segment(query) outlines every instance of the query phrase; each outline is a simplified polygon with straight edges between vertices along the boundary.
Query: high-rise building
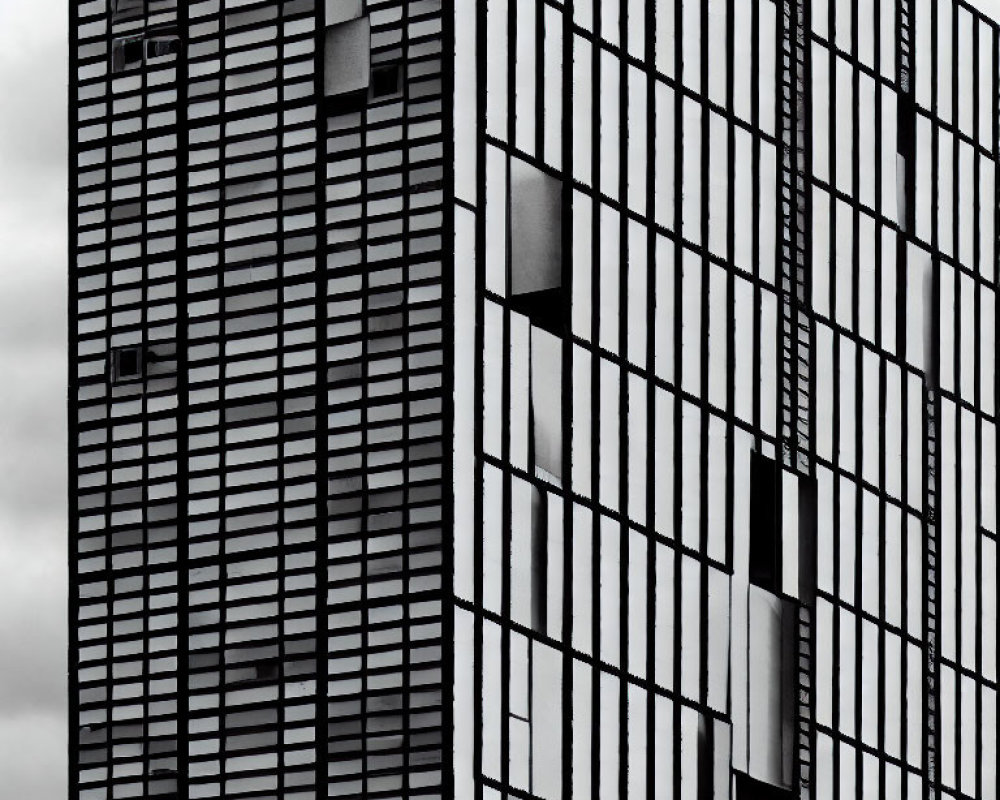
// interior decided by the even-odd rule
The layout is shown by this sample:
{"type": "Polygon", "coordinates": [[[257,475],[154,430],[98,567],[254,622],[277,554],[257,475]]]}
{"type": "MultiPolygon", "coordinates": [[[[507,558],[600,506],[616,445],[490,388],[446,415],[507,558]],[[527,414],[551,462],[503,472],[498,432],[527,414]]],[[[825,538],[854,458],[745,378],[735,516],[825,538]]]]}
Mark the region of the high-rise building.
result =
{"type": "Polygon", "coordinates": [[[70,596],[71,798],[75,800],[414,798],[457,800],[996,799],[997,288],[1000,26],[961,0],[77,0],[71,6],[70,596]]]}

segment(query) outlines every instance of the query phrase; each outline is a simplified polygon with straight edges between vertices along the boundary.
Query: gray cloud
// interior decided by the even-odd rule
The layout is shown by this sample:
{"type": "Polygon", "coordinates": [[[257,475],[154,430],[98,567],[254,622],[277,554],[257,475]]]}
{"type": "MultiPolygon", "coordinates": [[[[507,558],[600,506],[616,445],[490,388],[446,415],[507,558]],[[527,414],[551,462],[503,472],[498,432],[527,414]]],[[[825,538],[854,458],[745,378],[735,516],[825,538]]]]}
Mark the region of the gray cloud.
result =
{"type": "Polygon", "coordinates": [[[0,170],[29,178],[20,189],[29,195],[37,185],[52,179],[63,180],[66,148],[66,6],[50,0],[38,0],[30,4],[4,3],[0,9],[0,44],[0,107],[4,124],[0,126],[0,170]]]}
{"type": "Polygon", "coordinates": [[[66,759],[65,725],[61,715],[34,713],[0,717],[0,773],[3,777],[3,797],[37,800],[64,800],[66,793],[65,785],[66,759]]]}
{"type": "Polygon", "coordinates": [[[16,613],[5,612],[0,618],[0,641],[4,644],[0,661],[0,720],[11,715],[21,715],[35,712],[64,713],[65,673],[65,617],[67,582],[64,541],[54,539],[38,529],[56,524],[56,519],[43,519],[33,525],[26,524],[14,530],[0,531],[0,545],[7,559],[0,566],[0,581],[4,587],[4,606],[16,613]]]}
{"type": "Polygon", "coordinates": [[[3,797],[60,800],[66,797],[65,617],[66,599],[65,482],[65,390],[66,234],[65,230],[66,30],[67,5],[58,0],[12,3],[0,0],[0,417],[0,581],[0,771],[3,797]]]}

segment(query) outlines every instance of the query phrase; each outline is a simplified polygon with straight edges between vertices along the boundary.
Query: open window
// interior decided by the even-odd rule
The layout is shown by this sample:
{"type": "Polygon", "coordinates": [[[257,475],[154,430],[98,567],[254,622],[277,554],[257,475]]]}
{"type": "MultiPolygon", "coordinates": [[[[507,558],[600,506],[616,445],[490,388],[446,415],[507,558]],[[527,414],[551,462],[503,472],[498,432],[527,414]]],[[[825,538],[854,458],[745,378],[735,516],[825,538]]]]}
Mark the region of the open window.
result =
{"type": "Polygon", "coordinates": [[[816,486],[814,478],[782,467],[781,463],[758,452],[749,453],[750,490],[747,536],[734,543],[730,665],[734,741],[732,765],[747,778],[736,798],[783,798],[794,782],[793,769],[800,682],[799,635],[800,603],[808,605],[816,592],[816,486]]]}
{"type": "Polygon", "coordinates": [[[166,28],[148,33],[145,38],[145,56],[147,63],[165,59],[181,52],[181,39],[175,28],[166,28]]]}
{"type": "Polygon", "coordinates": [[[114,38],[112,43],[111,70],[112,74],[119,74],[140,68],[144,62],[154,64],[168,59],[181,51],[181,39],[175,27],[166,27],[144,33],[114,38]]]}
{"type": "Polygon", "coordinates": [[[146,365],[145,352],[143,346],[125,346],[116,348],[111,352],[110,365],[110,375],[112,383],[119,384],[139,381],[144,378],[146,365]]]}
{"type": "Polygon", "coordinates": [[[778,511],[780,480],[780,470],[775,461],[754,451],[751,458],[750,525],[749,540],[749,577],[751,583],[775,594],[781,592],[781,538],[778,511]]]}
{"type": "Polygon", "coordinates": [[[371,36],[369,19],[361,15],[361,3],[354,0],[341,0],[341,2],[327,3],[327,25],[324,41],[324,93],[327,113],[334,114],[346,113],[360,110],[366,103],[372,80],[371,57],[371,36]]]}
{"type": "Polygon", "coordinates": [[[512,307],[529,318],[533,325],[558,335],[564,329],[565,309],[562,274],[562,181],[519,158],[510,158],[510,294],[512,307]]]}
{"type": "Polygon", "coordinates": [[[511,786],[539,800],[554,800],[562,796],[561,771],[552,767],[562,761],[562,661],[558,651],[532,638],[513,631],[510,637],[507,667],[508,691],[507,717],[509,780],[511,786]]]}
{"type": "Polygon", "coordinates": [[[534,475],[560,486],[563,475],[562,402],[563,380],[562,349],[562,339],[541,327],[532,327],[530,335],[531,354],[530,358],[529,459],[534,475]]]}
{"type": "Polygon", "coordinates": [[[393,62],[386,64],[373,65],[371,72],[371,95],[373,100],[383,100],[387,98],[399,96],[402,88],[401,67],[399,63],[393,62]]]}
{"type": "Polygon", "coordinates": [[[116,75],[140,67],[143,62],[144,36],[139,34],[130,36],[118,37],[113,40],[111,58],[111,72],[116,75]]]}
{"type": "MultiPolygon", "coordinates": [[[[532,326],[530,330],[530,372],[528,460],[530,471],[535,477],[559,487],[563,478],[562,361],[562,339],[544,329],[532,326]]],[[[535,486],[532,492],[531,553],[532,573],[532,625],[535,630],[544,633],[548,616],[548,578],[550,553],[549,492],[544,488],[535,486]]]]}
{"type": "Polygon", "coordinates": [[[783,468],[780,464],[758,452],[753,452],[750,465],[749,580],[751,584],[776,595],[791,595],[805,600],[813,595],[815,580],[816,495],[815,479],[783,468]]]}

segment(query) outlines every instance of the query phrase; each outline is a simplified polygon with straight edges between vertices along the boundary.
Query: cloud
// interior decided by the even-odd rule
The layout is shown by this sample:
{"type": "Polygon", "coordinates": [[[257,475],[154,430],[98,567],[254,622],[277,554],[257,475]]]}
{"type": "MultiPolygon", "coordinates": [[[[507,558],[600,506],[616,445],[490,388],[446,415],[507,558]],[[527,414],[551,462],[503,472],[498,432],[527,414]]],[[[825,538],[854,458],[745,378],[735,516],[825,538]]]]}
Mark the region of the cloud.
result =
{"type": "Polygon", "coordinates": [[[0,583],[3,587],[5,612],[0,617],[0,641],[4,645],[0,660],[0,722],[9,717],[36,713],[65,714],[66,655],[65,648],[67,573],[64,540],[38,528],[63,523],[61,514],[58,521],[41,519],[34,524],[24,524],[13,530],[0,528],[0,550],[5,555],[0,567],[0,583]]]}
{"type": "Polygon", "coordinates": [[[31,197],[49,180],[61,181],[64,172],[66,149],[66,67],[67,61],[66,6],[50,0],[37,0],[33,3],[0,3],[0,120],[0,171],[22,179],[18,187],[23,196],[31,197]]]}
{"type": "Polygon", "coordinates": [[[5,478],[0,484],[0,772],[3,797],[62,800],[66,797],[66,588],[65,487],[66,145],[66,4],[55,0],[16,3],[0,0],[0,311],[0,469],[5,478]]]}
{"type": "Polygon", "coordinates": [[[0,774],[3,778],[3,797],[37,800],[66,800],[66,741],[65,726],[61,714],[31,713],[11,716],[0,715],[0,774]]]}

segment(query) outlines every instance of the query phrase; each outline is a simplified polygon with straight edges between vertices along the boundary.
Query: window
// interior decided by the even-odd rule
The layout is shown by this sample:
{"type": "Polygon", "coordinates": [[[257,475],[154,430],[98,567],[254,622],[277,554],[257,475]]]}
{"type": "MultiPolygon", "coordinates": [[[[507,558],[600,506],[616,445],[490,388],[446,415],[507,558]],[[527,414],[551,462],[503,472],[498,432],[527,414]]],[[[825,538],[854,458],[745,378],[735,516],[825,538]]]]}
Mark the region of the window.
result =
{"type": "Polygon", "coordinates": [[[279,663],[278,659],[265,659],[254,664],[254,675],[255,679],[265,681],[271,681],[276,680],[279,676],[279,663]]]}
{"type": "Polygon", "coordinates": [[[898,222],[903,231],[913,231],[915,224],[915,186],[916,166],[915,162],[916,144],[916,113],[911,95],[905,92],[897,94],[897,208],[898,222]]]}
{"type": "Polygon", "coordinates": [[[324,92],[329,113],[344,113],[361,110],[366,100],[371,80],[370,53],[370,24],[368,18],[360,17],[329,26],[326,30],[324,52],[324,92]]]}
{"type": "Polygon", "coordinates": [[[112,22],[121,22],[139,18],[145,14],[144,0],[112,0],[112,22]]]}
{"type": "Polygon", "coordinates": [[[529,459],[536,477],[544,478],[558,485],[561,483],[563,469],[562,462],[562,340],[545,330],[532,326],[530,345],[530,420],[529,459]]]}
{"type": "Polygon", "coordinates": [[[140,217],[142,212],[142,205],[140,201],[125,201],[112,204],[110,210],[110,218],[112,222],[122,221],[136,219],[140,217]]]}
{"type": "Polygon", "coordinates": [[[111,379],[113,383],[126,383],[141,380],[144,375],[144,352],[141,346],[120,347],[111,352],[111,379]]]}
{"type": "Polygon", "coordinates": [[[400,67],[398,63],[376,66],[372,71],[371,81],[372,97],[376,99],[395,95],[400,92],[400,67]]]}
{"type": "Polygon", "coordinates": [[[794,796],[792,790],[778,787],[756,780],[741,772],[735,772],[736,786],[735,800],[791,800],[794,796]]]}
{"type": "Polygon", "coordinates": [[[180,38],[176,32],[168,29],[149,33],[145,40],[145,56],[147,61],[158,58],[174,55],[180,52],[180,38]]]}
{"type": "Polygon", "coordinates": [[[749,540],[750,547],[749,574],[751,583],[776,594],[781,591],[781,540],[777,512],[780,471],[774,460],[755,452],[751,459],[750,535],[749,540]]]}
{"type": "Polygon", "coordinates": [[[112,46],[111,71],[116,74],[140,67],[144,60],[151,61],[180,53],[181,41],[179,36],[173,28],[166,28],[143,35],[141,34],[115,38],[112,46]]]}
{"type": "Polygon", "coordinates": [[[124,22],[144,17],[148,6],[148,10],[151,15],[163,12],[176,11],[176,0],[148,0],[148,4],[145,0],[111,0],[112,23],[124,22]]]}
{"type": "Polygon", "coordinates": [[[536,326],[557,334],[562,330],[565,313],[562,288],[562,182],[521,159],[513,158],[510,162],[510,290],[513,309],[527,315],[536,326]]]}
{"type": "Polygon", "coordinates": [[[144,37],[140,35],[119,37],[114,40],[112,45],[111,66],[111,72],[117,74],[141,66],[143,58],[143,47],[144,37]]]}

